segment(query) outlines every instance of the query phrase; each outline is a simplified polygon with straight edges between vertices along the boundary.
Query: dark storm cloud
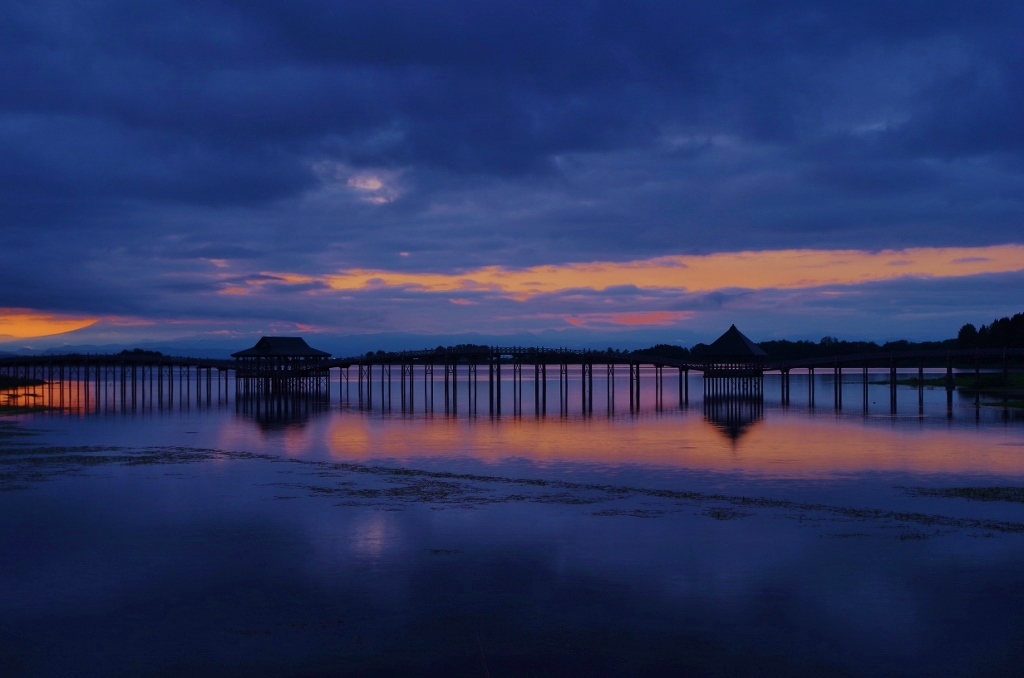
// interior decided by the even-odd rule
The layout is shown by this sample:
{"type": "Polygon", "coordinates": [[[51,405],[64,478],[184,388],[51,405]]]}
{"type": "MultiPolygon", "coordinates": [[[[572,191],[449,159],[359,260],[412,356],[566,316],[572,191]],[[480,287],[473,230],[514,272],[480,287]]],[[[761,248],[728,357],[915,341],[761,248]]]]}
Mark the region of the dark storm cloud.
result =
{"type": "Polygon", "coordinates": [[[924,154],[1004,151],[1021,137],[1013,116],[1020,108],[1019,5],[992,2],[973,9],[958,3],[715,3],[629,3],[325,2],[17,3],[8,9],[1,101],[11,127],[23,116],[22,151],[38,158],[38,137],[52,137],[56,166],[40,168],[51,182],[90,175],[92,191],[134,176],[121,191],[146,199],[164,196],[192,202],[269,199],[310,186],[311,176],[297,161],[311,152],[333,153],[351,163],[438,167],[458,172],[513,173],[549,171],[552,154],[643,146],[674,124],[755,140],[794,143],[823,131],[836,98],[861,96],[883,108],[899,104],[914,123],[894,133],[924,154]],[[909,85],[920,90],[893,95],[883,83],[832,82],[855,59],[879,53],[868,66],[884,78],[926,77],[909,85]],[[936,74],[900,73],[938,63],[936,74]],[[908,53],[930,51],[915,68],[908,53]],[[103,165],[120,165],[124,174],[113,176],[103,165]],[[101,160],[99,173],[78,165],[101,160]]]}

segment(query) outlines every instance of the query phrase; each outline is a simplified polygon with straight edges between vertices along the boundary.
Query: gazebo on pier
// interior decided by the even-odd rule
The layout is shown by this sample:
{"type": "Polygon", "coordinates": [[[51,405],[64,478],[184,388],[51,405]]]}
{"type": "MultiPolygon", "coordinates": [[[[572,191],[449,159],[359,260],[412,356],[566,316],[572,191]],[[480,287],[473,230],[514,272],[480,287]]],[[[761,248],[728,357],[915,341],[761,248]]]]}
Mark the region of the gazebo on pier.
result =
{"type": "Polygon", "coordinates": [[[704,408],[706,417],[718,426],[735,441],[749,425],[759,420],[763,412],[763,386],[765,361],[768,354],[733,325],[701,353],[704,364],[704,408]]]}
{"type": "Polygon", "coordinates": [[[273,396],[323,393],[329,396],[330,391],[328,382],[329,368],[325,364],[332,354],[312,348],[300,337],[276,337],[264,336],[251,348],[231,354],[236,361],[236,393],[245,396],[273,396]]]}
{"type": "Polygon", "coordinates": [[[704,364],[704,398],[763,399],[764,366],[767,355],[765,351],[738,330],[734,324],[700,354],[704,364]]]}

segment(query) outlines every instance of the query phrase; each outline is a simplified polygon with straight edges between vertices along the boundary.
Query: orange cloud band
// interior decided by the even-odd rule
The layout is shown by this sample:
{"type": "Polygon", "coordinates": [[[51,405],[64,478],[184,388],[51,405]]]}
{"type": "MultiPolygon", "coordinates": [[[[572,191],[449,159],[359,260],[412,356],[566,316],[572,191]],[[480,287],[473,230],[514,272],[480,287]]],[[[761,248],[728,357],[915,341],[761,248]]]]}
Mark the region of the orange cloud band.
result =
{"type": "Polygon", "coordinates": [[[335,274],[314,276],[280,273],[267,274],[287,283],[302,284],[321,282],[338,291],[352,291],[402,287],[431,292],[491,291],[522,300],[536,295],[578,288],[604,289],[629,285],[647,289],[665,288],[696,292],[728,288],[764,289],[768,288],[789,289],[854,284],[908,277],[954,277],[1024,270],[1024,245],[1011,244],[976,248],[917,248],[871,252],[859,250],[795,250],[749,251],[703,255],[673,255],[627,262],[600,262],[536,266],[523,269],[490,266],[459,273],[412,273],[373,269],[348,269],[335,274]]]}
{"type": "Polygon", "coordinates": [[[0,337],[19,339],[33,338],[64,333],[84,328],[94,324],[100,319],[86,317],[51,314],[37,312],[29,309],[0,309],[0,337]]]}

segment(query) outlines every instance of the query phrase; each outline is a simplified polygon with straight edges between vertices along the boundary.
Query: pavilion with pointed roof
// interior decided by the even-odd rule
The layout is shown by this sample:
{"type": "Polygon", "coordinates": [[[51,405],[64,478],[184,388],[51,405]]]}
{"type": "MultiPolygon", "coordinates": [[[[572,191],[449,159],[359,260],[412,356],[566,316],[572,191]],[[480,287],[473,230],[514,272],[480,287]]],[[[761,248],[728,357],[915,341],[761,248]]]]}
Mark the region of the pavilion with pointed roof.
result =
{"type": "Polygon", "coordinates": [[[238,394],[255,396],[264,395],[309,394],[322,392],[329,397],[328,379],[329,369],[325,364],[332,354],[311,347],[300,337],[263,336],[253,347],[231,354],[236,361],[236,390],[238,394]]]}
{"type": "Polygon", "coordinates": [[[729,329],[703,351],[701,355],[728,358],[735,358],[739,360],[750,362],[760,358],[762,363],[767,354],[763,349],[738,330],[733,323],[729,329]]]}
{"type": "Polygon", "coordinates": [[[741,332],[733,323],[727,331],[701,352],[703,363],[704,396],[706,404],[719,400],[747,400],[759,403],[763,402],[763,384],[766,352],[741,332]]]}

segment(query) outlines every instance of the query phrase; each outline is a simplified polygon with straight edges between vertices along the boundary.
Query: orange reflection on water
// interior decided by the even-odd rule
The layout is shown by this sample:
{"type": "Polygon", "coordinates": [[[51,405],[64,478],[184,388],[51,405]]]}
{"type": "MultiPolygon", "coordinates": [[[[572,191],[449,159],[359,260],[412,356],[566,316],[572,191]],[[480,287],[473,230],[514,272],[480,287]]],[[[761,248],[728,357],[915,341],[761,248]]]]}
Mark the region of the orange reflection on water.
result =
{"type": "Polygon", "coordinates": [[[92,387],[86,388],[82,382],[76,381],[61,382],[53,380],[37,384],[0,390],[0,404],[16,408],[51,410],[82,415],[120,408],[123,402],[116,389],[116,384],[102,384],[102,390],[98,394],[92,387]]]}
{"type": "Polygon", "coordinates": [[[359,416],[333,417],[325,432],[328,449],[334,459],[370,463],[377,459],[396,459],[411,463],[433,457],[467,456],[495,465],[519,457],[537,463],[582,463],[615,466],[631,464],[779,478],[826,479],[867,472],[975,475],[1024,476],[1024,443],[1010,431],[884,425],[833,417],[774,417],[754,423],[735,441],[695,411],[685,416],[602,419],[475,419],[446,418],[381,420],[359,416]]]}
{"type": "Polygon", "coordinates": [[[138,413],[143,426],[147,418],[166,411],[172,417],[200,415],[184,428],[205,430],[216,448],[235,451],[267,451],[293,458],[317,459],[327,455],[336,460],[371,464],[387,460],[414,467],[434,459],[465,457],[498,467],[518,458],[540,466],[557,464],[570,469],[573,464],[617,468],[631,465],[777,479],[831,479],[867,473],[963,476],[988,475],[1024,482],[1024,437],[1020,420],[1003,426],[975,425],[972,419],[900,418],[812,413],[805,410],[767,410],[762,418],[733,428],[705,420],[700,405],[684,412],[646,410],[637,416],[560,417],[556,411],[544,418],[506,416],[499,418],[418,414],[414,416],[334,409],[283,419],[259,419],[237,412],[214,388],[209,399],[197,393],[194,381],[161,396],[150,380],[123,395],[118,381],[52,383],[0,391],[0,404],[28,407],[49,407],[62,414],[105,417],[112,414],[123,426],[126,414],[138,413]]]}

